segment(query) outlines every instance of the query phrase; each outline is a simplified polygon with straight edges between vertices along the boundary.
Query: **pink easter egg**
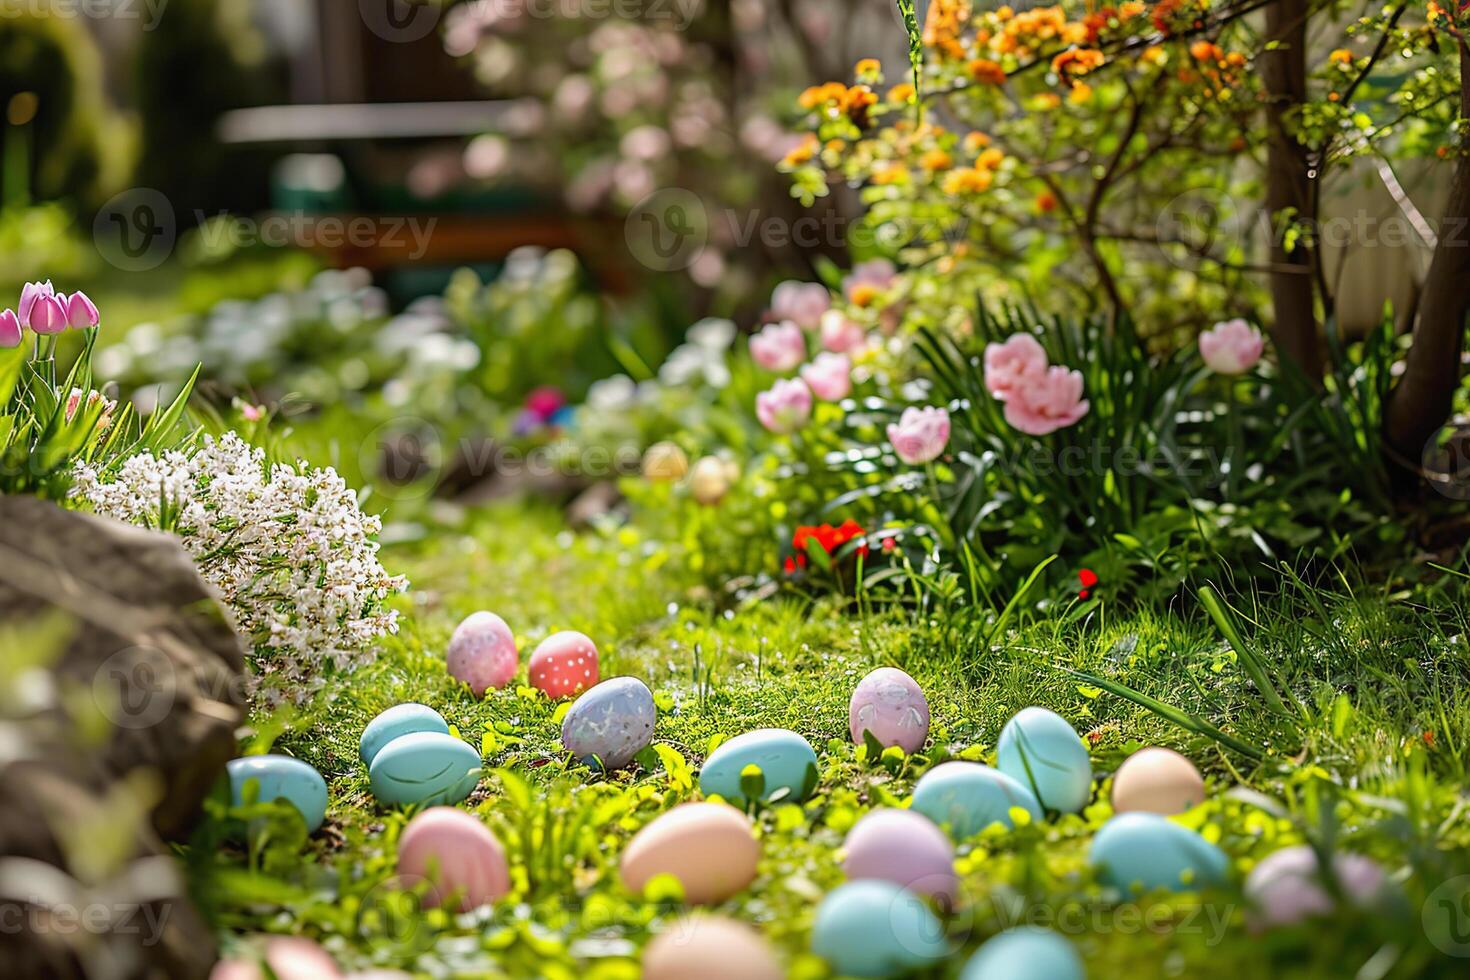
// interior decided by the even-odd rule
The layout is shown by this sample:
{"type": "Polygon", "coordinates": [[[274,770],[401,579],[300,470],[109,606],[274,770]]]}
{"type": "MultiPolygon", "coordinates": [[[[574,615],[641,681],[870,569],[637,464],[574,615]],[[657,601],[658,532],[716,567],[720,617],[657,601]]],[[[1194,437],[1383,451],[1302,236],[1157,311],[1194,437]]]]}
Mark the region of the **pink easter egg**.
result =
{"type": "MultiPolygon", "coordinates": [[[[278,980],[336,980],[342,976],[335,962],[317,943],[304,937],[286,936],[275,936],[267,940],[263,949],[263,960],[278,980]]],[[[210,980],[263,980],[265,972],[256,960],[247,958],[221,960],[211,971],[210,980]]]]}
{"type": "Polygon", "coordinates": [[[864,744],[864,731],[870,731],[883,747],[898,746],[908,753],[917,752],[927,738],[930,714],[926,699],[918,684],[904,671],[889,666],[872,671],[858,683],[851,696],[849,714],[851,736],[856,744],[864,744]]]}
{"type": "Polygon", "coordinates": [[[529,676],[531,685],[547,694],[553,700],[578,693],[597,684],[599,677],[598,653],[593,641],[584,634],[574,631],[562,631],[553,634],[540,643],[529,659],[529,676]]]}
{"type": "Polygon", "coordinates": [[[514,678],[518,667],[518,655],[513,634],[502,618],[490,612],[479,611],[466,618],[454,631],[447,650],[447,664],[450,675],[468,684],[476,696],[481,696],[490,688],[502,688],[514,678]]]}
{"type": "MultiPolygon", "coordinates": [[[[1279,850],[1266,857],[1252,869],[1244,885],[1244,894],[1253,907],[1247,921],[1253,930],[1291,925],[1333,912],[1336,902],[1323,875],[1317,852],[1306,844],[1279,850]]],[[[1332,872],[1343,896],[1354,905],[1369,907],[1384,899],[1389,885],[1385,872],[1369,857],[1348,852],[1337,852],[1332,859],[1332,872]]]]}
{"type": "Polygon", "coordinates": [[[403,831],[398,847],[398,870],[406,886],[413,886],[426,879],[432,886],[425,895],[425,903],[435,908],[452,895],[459,895],[459,910],[465,911],[489,904],[510,892],[510,879],[504,849],[493,833],[476,817],[455,808],[442,806],[428,809],[415,816],[403,831]]]}
{"type": "Polygon", "coordinates": [[[854,825],[844,843],[844,871],[850,880],[877,879],[893,883],[914,892],[952,903],[958,895],[958,879],[954,869],[954,848],[947,835],[929,819],[918,812],[903,809],[883,808],[873,810],[854,825]]]}

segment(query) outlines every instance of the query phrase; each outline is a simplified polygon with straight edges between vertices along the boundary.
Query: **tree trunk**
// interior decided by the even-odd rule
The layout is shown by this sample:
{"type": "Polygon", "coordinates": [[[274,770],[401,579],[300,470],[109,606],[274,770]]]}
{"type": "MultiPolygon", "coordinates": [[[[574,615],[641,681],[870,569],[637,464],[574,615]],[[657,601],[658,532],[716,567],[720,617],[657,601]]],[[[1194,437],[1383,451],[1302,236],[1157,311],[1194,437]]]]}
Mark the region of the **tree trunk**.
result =
{"type": "MultiPolygon", "coordinates": [[[[1423,289],[1412,340],[1403,375],[1390,398],[1385,421],[1387,444],[1404,461],[1418,461],[1427,442],[1451,414],[1453,396],[1460,379],[1460,358],[1467,316],[1470,312],[1470,158],[1462,147],[1455,167],[1451,189],[1439,225],[1439,237],[1423,289]]],[[[1470,119],[1470,48],[1460,43],[1461,119],[1470,119]]]]}
{"type": "Polygon", "coordinates": [[[1292,361],[1314,382],[1322,376],[1322,354],[1318,336],[1310,243],[1301,239],[1288,249],[1285,232],[1292,216],[1310,228],[1315,226],[1316,213],[1312,171],[1307,148],[1291,134],[1286,122],[1287,115],[1306,100],[1306,42],[1309,0],[1279,0],[1265,9],[1267,39],[1274,45],[1261,56],[1263,80],[1267,91],[1268,155],[1265,200],[1269,221],[1271,271],[1269,278],[1274,316],[1272,336],[1279,353],[1292,361]]]}

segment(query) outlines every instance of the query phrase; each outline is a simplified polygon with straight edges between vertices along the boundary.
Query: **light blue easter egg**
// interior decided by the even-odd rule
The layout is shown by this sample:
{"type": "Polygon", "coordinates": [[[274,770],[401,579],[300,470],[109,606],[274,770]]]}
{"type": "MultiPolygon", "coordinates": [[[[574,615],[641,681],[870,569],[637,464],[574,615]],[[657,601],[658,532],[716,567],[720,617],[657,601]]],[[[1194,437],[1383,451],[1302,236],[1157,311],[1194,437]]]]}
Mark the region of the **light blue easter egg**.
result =
{"type": "Polygon", "coordinates": [[[1042,810],[1032,793],[1024,786],[1001,771],[978,763],[951,761],[934,767],[923,775],[915,786],[911,808],[948,830],[955,840],[963,840],[998,822],[1009,828],[1014,826],[1009,810],[1017,806],[1029,812],[1033,819],[1041,820],[1042,810]]]}
{"type": "Polygon", "coordinates": [[[1125,892],[1158,890],[1183,891],[1222,885],[1227,879],[1229,861],[1224,853],[1197,833],[1160,815],[1143,812],[1129,812],[1112,817],[1095,836],[1089,852],[1089,860],[1104,883],[1125,892]]]}
{"type": "Polygon", "coordinates": [[[969,960],[958,980],[1086,980],[1082,960],[1071,942],[1052,930],[1033,926],[1020,926],[1005,931],[986,941],[969,960]]]}
{"type": "Polygon", "coordinates": [[[243,803],[246,786],[252,782],[259,784],[255,799],[260,802],[283,799],[290,803],[301,813],[309,832],[315,832],[324,822],[328,796],[327,786],[322,776],[310,765],[298,759],[278,754],[266,754],[234,759],[226,764],[233,804],[238,806],[243,803]]]}
{"type": "Polygon", "coordinates": [[[997,768],[1031,790],[1045,808],[1070,813],[1079,812],[1087,803],[1091,794],[1092,767],[1087,747],[1073,727],[1062,717],[1045,708],[1028,707],[1018,713],[1004,726],[997,744],[997,768]]]}
{"type": "Polygon", "coordinates": [[[624,676],[610,679],[595,685],[580,695],[572,705],[563,720],[562,739],[564,747],[583,763],[600,769],[615,770],[627,766],[652,740],[657,714],[652,694],[645,684],[636,678],[624,676]]]}
{"type": "Polygon", "coordinates": [[[481,773],[481,758],[476,750],[458,738],[438,732],[416,732],[396,737],[377,752],[369,769],[371,787],[376,799],[385,804],[423,804],[452,805],[465,799],[475,789],[481,773]]]}
{"type": "Polygon", "coordinates": [[[420,732],[434,732],[449,735],[449,727],[444,718],[434,709],[418,703],[403,703],[387,709],[371,720],[365,728],[360,738],[360,756],[364,764],[370,767],[377,754],[387,743],[400,736],[420,732]]]}
{"type": "Polygon", "coordinates": [[[846,883],[829,893],[818,908],[811,936],[811,951],[826,960],[837,974],[863,978],[886,978],[909,972],[940,961],[949,953],[944,927],[922,898],[894,883],[871,879],[846,883]]]}
{"type": "Polygon", "coordinates": [[[751,731],[720,744],[704,763],[699,776],[701,792],[707,796],[717,794],[737,806],[743,806],[749,801],[742,783],[742,772],[749,766],[757,766],[761,772],[761,789],[758,795],[762,801],[800,802],[808,798],[817,786],[818,764],[816,753],[808,742],[798,734],[789,730],[769,728],[751,731]]]}

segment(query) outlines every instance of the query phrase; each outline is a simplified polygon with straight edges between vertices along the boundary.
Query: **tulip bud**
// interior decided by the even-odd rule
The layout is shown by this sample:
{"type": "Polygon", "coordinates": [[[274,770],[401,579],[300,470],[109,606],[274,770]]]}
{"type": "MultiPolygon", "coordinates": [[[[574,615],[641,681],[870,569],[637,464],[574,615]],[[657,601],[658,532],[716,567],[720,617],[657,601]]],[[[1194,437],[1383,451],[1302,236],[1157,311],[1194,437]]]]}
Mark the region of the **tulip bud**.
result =
{"type": "Polygon", "coordinates": [[[20,346],[22,339],[22,328],[18,317],[14,311],[7,309],[0,313],[0,349],[12,349],[20,346]]]}
{"type": "Polygon", "coordinates": [[[29,313],[29,326],[39,335],[54,335],[63,332],[67,327],[67,314],[64,305],[53,295],[41,295],[35,299],[29,313]]]}
{"type": "Polygon", "coordinates": [[[50,297],[54,295],[52,283],[48,280],[44,282],[26,283],[23,288],[18,306],[18,319],[22,326],[30,326],[31,317],[35,303],[42,297],[50,297]]]}
{"type": "Polygon", "coordinates": [[[70,327],[77,329],[86,329],[98,326],[100,319],[99,311],[95,305],[85,293],[78,291],[72,294],[66,301],[67,320],[70,327]]]}

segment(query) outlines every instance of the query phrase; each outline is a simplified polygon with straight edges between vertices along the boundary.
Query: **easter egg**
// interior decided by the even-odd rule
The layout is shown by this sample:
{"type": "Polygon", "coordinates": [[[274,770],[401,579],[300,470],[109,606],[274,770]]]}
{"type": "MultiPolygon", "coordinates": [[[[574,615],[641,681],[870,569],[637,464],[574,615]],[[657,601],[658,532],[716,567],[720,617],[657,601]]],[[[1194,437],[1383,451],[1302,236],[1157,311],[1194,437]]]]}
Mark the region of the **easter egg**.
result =
{"type": "Polygon", "coordinates": [[[1000,933],[985,942],[970,959],[961,973],[959,980],[1085,980],[1085,971],[1080,956],[1070,941],[1052,930],[1033,926],[1019,926],[1000,933]]]}
{"type": "Polygon", "coordinates": [[[915,786],[911,806],[912,810],[925,816],[942,828],[947,828],[954,839],[963,840],[998,822],[1009,828],[1015,825],[1009,811],[1017,806],[1027,811],[1033,819],[1041,820],[1042,810],[1030,790],[1001,771],[978,763],[951,761],[934,767],[923,775],[915,786]]]}
{"type": "Polygon", "coordinates": [[[1224,853],[1197,833],[1156,814],[1131,811],[1111,818],[1094,837],[1088,858],[1104,883],[1125,892],[1163,889],[1173,891],[1196,890],[1223,884],[1227,880],[1228,860],[1224,853]]]}
{"type": "Polygon", "coordinates": [[[907,753],[917,752],[927,737],[931,713],[924,695],[916,682],[904,671],[890,667],[882,667],[873,671],[861,680],[852,693],[849,708],[850,733],[855,743],[864,744],[864,731],[870,732],[883,747],[897,746],[907,753]]]}
{"type": "Polygon", "coordinates": [[[650,744],[655,726],[656,710],[652,694],[643,682],[633,677],[617,677],[595,685],[577,698],[563,720],[562,739],[565,749],[585,764],[609,770],[619,769],[629,764],[638,753],[650,744]]]}
{"type": "Polygon", "coordinates": [[[1016,714],[1003,728],[997,744],[997,768],[1031,790],[1044,807],[1063,812],[1078,812],[1086,805],[1091,794],[1091,762],[1087,748],[1073,727],[1057,714],[1044,708],[1028,707],[1016,714]]]}
{"type": "Polygon", "coordinates": [[[398,872],[410,885],[420,879],[432,883],[425,897],[426,904],[436,907],[454,898],[462,912],[490,904],[510,891],[510,878],[504,849],[493,833],[475,816],[452,807],[439,806],[428,809],[415,816],[404,829],[398,844],[398,872]]]}
{"type": "Polygon", "coordinates": [[[242,805],[247,784],[253,782],[258,784],[256,800],[262,802],[283,799],[290,803],[301,813],[309,832],[315,832],[324,822],[328,796],[327,787],[321,775],[310,765],[300,760],[282,755],[271,754],[251,756],[232,760],[226,766],[234,806],[242,805]]]}
{"type": "Polygon", "coordinates": [[[742,807],[748,802],[741,775],[749,765],[761,769],[761,789],[758,794],[761,800],[769,802],[777,799],[789,802],[799,802],[808,798],[817,785],[818,764],[815,752],[807,741],[795,732],[775,728],[755,730],[733,738],[719,745],[706,761],[699,774],[700,790],[707,796],[716,794],[742,807]]]}
{"type": "Polygon", "coordinates": [[[646,479],[653,481],[670,481],[682,479],[688,471],[689,467],[688,459],[682,448],[673,442],[663,441],[650,446],[643,456],[642,471],[646,479]]]}
{"type": "Polygon", "coordinates": [[[843,884],[828,894],[817,910],[811,937],[811,950],[829,963],[838,974],[864,978],[883,978],[910,972],[941,960],[948,953],[944,928],[922,898],[888,881],[864,880],[843,884]]]}
{"type": "Polygon", "coordinates": [[[845,873],[850,880],[876,879],[887,881],[915,892],[951,902],[957,897],[958,881],[954,869],[954,849],[948,837],[926,816],[910,810],[883,808],[869,812],[849,831],[844,844],[846,855],[843,866],[845,873]]]}
{"type": "Polygon", "coordinates": [[[1144,811],[1165,815],[1182,813],[1203,802],[1205,795],[1203,780],[1198,770],[1187,758],[1172,750],[1160,747],[1148,747],[1135,752],[1120,766],[1113,779],[1112,790],[1112,804],[1116,812],[1144,811]]]}
{"type": "Polygon", "coordinates": [[[592,640],[582,633],[574,631],[563,631],[552,634],[539,644],[529,660],[529,677],[531,685],[547,694],[553,700],[578,693],[597,684],[599,673],[598,652],[592,640]]]}
{"type": "Polygon", "coordinates": [[[458,680],[468,684],[478,698],[491,688],[502,688],[514,678],[518,665],[518,655],[513,634],[503,619],[494,613],[479,611],[466,618],[454,631],[447,649],[447,665],[449,673],[458,680]]]}
{"type": "Polygon", "coordinates": [[[481,759],[476,750],[458,738],[437,732],[420,732],[401,736],[388,743],[376,755],[369,769],[372,792],[383,804],[452,804],[463,800],[473,791],[479,780],[481,759]]]}
{"type": "Polygon", "coordinates": [[[715,456],[706,456],[699,459],[690,471],[688,480],[691,496],[699,503],[706,506],[712,506],[719,503],[728,492],[734,479],[731,475],[731,467],[723,460],[715,456]]]}
{"type": "Polygon", "coordinates": [[[210,980],[265,980],[266,973],[261,964],[262,959],[276,980],[334,980],[342,976],[335,962],[317,943],[304,937],[288,936],[273,936],[266,941],[260,957],[238,956],[220,960],[213,968],[209,976],[210,980]]]}
{"type": "MultiPolygon", "coordinates": [[[[1331,913],[1335,906],[1333,891],[1325,880],[1317,852],[1306,844],[1276,851],[1257,864],[1246,878],[1244,894],[1253,907],[1249,920],[1254,929],[1285,926],[1331,913]]],[[[1382,869],[1372,860],[1362,855],[1340,852],[1332,857],[1331,870],[1341,895],[1355,905],[1370,907],[1377,904],[1389,894],[1388,880],[1382,869]]]]}
{"type": "Polygon", "coordinates": [[[390,741],[403,735],[421,732],[434,732],[449,735],[449,726],[438,712],[424,705],[415,703],[403,703],[387,709],[372,719],[364,729],[360,739],[360,756],[365,765],[370,766],[378,751],[390,741]]]}
{"type": "Polygon", "coordinates": [[[749,819],[742,812],[723,804],[695,802],[678,805],[642,828],[625,849],[620,864],[622,878],[628,890],[640,896],[651,878],[666,873],[680,880],[686,900],[695,904],[715,904],[744,889],[755,877],[761,850],[749,819]]]}
{"type": "Polygon", "coordinates": [[[679,920],[668,927],[650,942],[642,953],[642,980],[781,980],[786,975],[769,945],[753,928],[725,917],[698,916],[679,920]]]}

